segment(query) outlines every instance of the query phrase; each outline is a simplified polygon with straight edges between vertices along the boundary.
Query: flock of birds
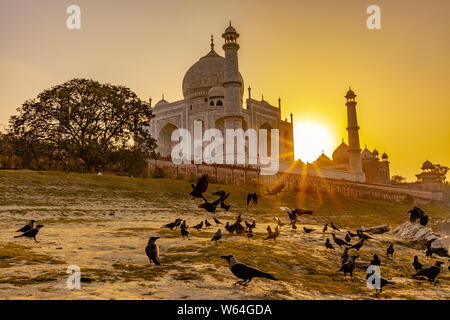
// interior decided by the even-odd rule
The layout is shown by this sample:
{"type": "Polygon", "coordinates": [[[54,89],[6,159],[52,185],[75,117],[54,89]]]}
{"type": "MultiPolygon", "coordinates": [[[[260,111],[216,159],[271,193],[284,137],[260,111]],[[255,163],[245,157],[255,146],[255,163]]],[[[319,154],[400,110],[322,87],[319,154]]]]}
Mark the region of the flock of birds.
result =
{"type": "MultiPolygon", "coordinates": [[[[352,249],[358,252],[366,243],[374,238],[357,229],[355,234],[348,229],[343,240],[335,234],[342,231],[331,221],[323,226],[322,234],[326,234],[331,228],[331,240],[327,238],[324,244],[326,250],[335,250],[335,246],[344,249],[340,259],[340,268],[337,272],[343,272],[346,279],[348,273],[352,279],[355,266],[355,261],[359,258],[359,254],[353,255],[349,253],[352,249]],[[357,239],[356,243],[352,243],[353,239],[357,239]]],[[[204,200],[198,207],[214,214],[219,206],[227,212],[230,208],[225,202],[231,194],[221,190],[211,193],[219,198],[211,202],[206,199],[204,195],[208,188],[209,182],[208,176],[204,175],[199,180],[196,185],[192,184],[192,191],[189,195],[204,200]]],[[[241,263],[232,255],[220,256],[227,261],[231,272],[239,279],[234,285],[248,286],[252,279],[258,277],[273,280],[278,280],[274,276],[241,263]]],[[[280,235],[282,227],[289,225],[293,230],[297,229],[297,224],[301,215],[312,215],[314,211],[298,208],[291,208],[281,207],[280,209],[287,213],[290,222],[283,222],[277,217],[273,218],[277,226],[272,230],[269,224],[267,228],[267,235],[264,240],[276,240],[280,235]]],[[[411,276],[416,279],[427,279],[433,283],[437,283],[436,278],[440,273],[443,262],[437,261],[433,266],[426,268],[419,260],[418,256],[415,256],[412,263],[416,273],[411,276]]],[[[254,236],[253,231],[256,227],[256,222],[253,218],[251,223],[243,220],[240,213],[232,223],[228,222],[223,226],[229,234],[246,235],[250,241],[254,236]]],[[[191,227],[185,220],[178,219],[162,226],[171,230],[179,229],[183,239],[191,237],[188,229],[200,230],[204,228],[209,228],[213,226],[207,219],[191,227]]],[[[149,237],[145,250],[150,262],[158,266],[161,264],[159,248],[156,242],[160,237],[149,237]]],[[[37,234],[43,226],[39,224],[35,225],[36,221],[30,220],[26,225],[16,231],[23,233],[14,238],[24,237],[36,239],[37,234]]],[[[429,220],[425,212],[418,207],[414,207],[410,212],[410,222],[418,222],[425,227],[429,220]]],[[[262,196],[255,193],[248,193],[247,198],[247,207],[258,205],[258,199],[262,196]]],[[[380,277],[376,289],[376,296],[381,292],[384,286],[393,285],[393,282],[380,277]]],[[[276,196],[284,189],[284,185],[280,184],[271,190],[267,190],[266,196],[276,196]]],[[[217,245],[224,235],[220,227],[210,240],[217,245]]],[[[395,252],[394,244],[391,243],[386,250],[386,256],[392,258],[395,252]]],[[[381,266],[381,260],[375,253],[370,265],[375,266],[381,266]]],[[[425,253],[427,257],[432,257],[434,250],[427,244],[425,253]]],[[[319,231],[311,228],[303,227],[303,231],[307,234],[319,231]]],[[[224,224],[213,216],[214,223],[216,227],[224,224]]],[[[367,273],[365,278],[374,280],[373,273],[367,273]]],[[[116,213],[111,211],[110,216],[116,213]]]]}

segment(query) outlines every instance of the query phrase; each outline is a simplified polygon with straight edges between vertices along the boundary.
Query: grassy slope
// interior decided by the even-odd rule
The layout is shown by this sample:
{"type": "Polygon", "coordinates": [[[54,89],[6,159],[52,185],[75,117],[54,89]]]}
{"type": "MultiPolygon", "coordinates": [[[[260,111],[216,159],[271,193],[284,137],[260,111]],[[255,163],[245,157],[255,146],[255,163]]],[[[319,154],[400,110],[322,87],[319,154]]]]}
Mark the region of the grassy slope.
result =
{"type": "MultiPolygon", "coordinates": [[[[319,230],[324,223],[332,221],[341,228],[354,230],[362,226],[373,226],[387,223],[395,227],[407,219],[407,211],[412,205],[372,199],[348,199],[336,196],[310,194],[306,196],[285,191],[278,197],[263,197],[257,208],[245,209],[245,198],[248,191],[254,191],[253,187],[229,186],[219,186],[232,194],[229,199],[233,214],[242,213],[246,218],[254,217],[259,225],[254,242],[243,239],[225,241],[218,247],[208,245],[212,233],[194,233],[194,237],[204,242],[180,243],[167,249],[163,256],[164,267],[156,273],[163,274],[179,267],[179,272],[174,276],[174,280],[187,280],[209,276],[218,281],[224,281],[224,268],[217,269],[216,264],[224,264],[216,257],[225,252],[231,252],[244,261],[273,272],[281,279],[290,284],[297,290],[316,292],[319,298],[328,297],[359,298],[367,296],[362,276],[356,281],[358,285],[342,285],[342,277],[331,270],[336,270],[339,252],[331,253],[323,251],[323,235],[304,236],[299,229],[293,238],[292,232],[285,230],[277,243],[261,241],[267,224],[273,224],[273,217],[278,216],[286,221],[286,216],[278,210],[280,206],[309,208],[315,211],[314,216],[302,217],[302,222],[319,230]],[[201,270],[179,265],[180,261],[202,264],[201,270]]],[[[95,219],[103,207],[112,207],[124,211],[139,207],[143,215],[148,210],[174,211],[174,215],[198,214],[198,219],[211,218],[196,208],[198,201],[192,200],[188,193],[191,186],[184,180],[146,179],[53,172],[0,171],[0,214],[5,213],[20,220],[32,210],[34,215],[42,214],[44,219],[39,221],[55,228],[62,223],[88,222],[95,219]]],[[[123,264],[112,264],[116,279],[127,281],[155,281],[155,273],[144,265],[129,265],[125,273],[123,264]]],[[[399,241],[399,246],[405,246],[404,252],[398,252],[396,260],[386,265],[386,272],[392,277],[403,277],[411,272],[410,257],[412,253],[405,244],[399,241]]],[[[117,229],[115,236],[134,237],[137,233],[145,236],[151,230],[168,239],[178,240],[179,235],[169,231],[143,227],[138,222],[135,227],[117,229]]],[[[387,241],[368,244],[366,251],[360,251],[362,261],[368,261],[374,253],[379,253],[387,247],[387,241]]],[[[424,207],[434,221],[449,218],[449,208],[424,207]]],[[[278,288],[272,290],[270,294],[246,295],[250,298],[285,298],[290,295],[278,288]]],[[[13,245],[3,244],[0,248],[0,261],[15,251],[13,245]]],[[[411,293],[400,287],[393,298],[412,298],[411,293]]],[[[231,221],[231,215],[221,211],[216,215],[219,219],[231,221]]],[[[422,284],[407,281],[412,290],[420,290],[422,284]]],[[[211,184],[207,197],[219,187],[211,184]]],[[[101,271],[93,269],[92,273],[101,271]]],[[[448,283],[448,274],[445,279],[448,283]]]]}

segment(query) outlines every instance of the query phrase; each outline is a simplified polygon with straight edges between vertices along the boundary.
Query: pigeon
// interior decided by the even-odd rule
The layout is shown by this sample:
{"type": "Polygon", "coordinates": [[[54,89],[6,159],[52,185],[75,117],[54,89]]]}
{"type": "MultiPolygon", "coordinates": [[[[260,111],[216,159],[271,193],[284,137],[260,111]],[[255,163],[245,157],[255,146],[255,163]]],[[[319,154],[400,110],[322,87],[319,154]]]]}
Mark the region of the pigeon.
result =
{"type": "Polygon", "coordinates": [[[15,232],[20,232],[24,233],[34,228],[34,223],[37,221],[31,220],[27,223],[27,224],[15,232]]]}
{"type": "Polygon", "coordinates": [[[37,243],[36,237],[39,231],[43,226],[44,225],[36,225],[35,227],[27,231],[21,235],[13,237],[16,238],[22,237],[33,238],[37,243]]]}
{"type": "Polygon", "coordinates": [[[211,241],[215,241],[216,243],[217,246],[217,241],[221,240],[222,236],[222,234],[221,229],[218,229],[218,230],[214,235],[211,240],[211,241]]]}
{"type": "Polygon", "coordinates": [[[234,285],[238,284],[246,287],[251,282],[253,278],[258,277],[264,278],[272,280],[278,280],[272,275],[253,268],[241,263],[239,263],[233,255],[229,255],[220,257],[228,261],[230,270],[235,276],[241,280],[237,281],[234,285]]]}
{"type": "Polygon", "coordinates": [[[280,234],[279,228],[277,225],[274,232],[272,230],[270,226],[268,226],[267,228],[268,236],[263,240],[274,239],[272,240],[276,241],[276,239],[280,234]]]}
{"type": "Polygon", "coordinates": [[[160,264],[159,252],[159,248],[155,241],[161,237],[150,237],[146,246],[145,251],[149,259],[151,266],[152,261],[153,261],[155,265],[159,266],[160,264]]]}

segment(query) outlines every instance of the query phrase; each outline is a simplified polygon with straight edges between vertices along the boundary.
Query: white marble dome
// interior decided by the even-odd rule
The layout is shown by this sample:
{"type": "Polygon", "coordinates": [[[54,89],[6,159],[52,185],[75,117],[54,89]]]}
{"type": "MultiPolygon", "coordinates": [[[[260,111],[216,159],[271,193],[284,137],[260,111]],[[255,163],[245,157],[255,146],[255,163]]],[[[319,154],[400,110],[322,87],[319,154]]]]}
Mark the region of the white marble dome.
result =
{"type": "MultiPolygon", "coordinates": [[[[224,70],[225,58],[219,55],[212,49],[207,55],[203,57],[190,68],[185,75],[183,81],[183,92],[184,98],[189,98],[208,97],[208,93],[211,88],[220,86],[221,87],[224,81],[224,70]]],[[[242,83],[241,90],[241,98],[244,96],[244,88],[242,75],[240,73],[240,78],[242,83]]]]}

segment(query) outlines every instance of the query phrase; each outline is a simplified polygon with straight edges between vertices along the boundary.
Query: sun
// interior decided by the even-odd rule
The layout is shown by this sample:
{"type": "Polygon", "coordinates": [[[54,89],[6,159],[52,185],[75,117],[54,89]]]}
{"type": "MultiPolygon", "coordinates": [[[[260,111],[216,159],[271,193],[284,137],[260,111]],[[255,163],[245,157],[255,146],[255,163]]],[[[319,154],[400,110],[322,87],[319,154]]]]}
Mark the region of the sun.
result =
{"type": "Polygon", "coordinates": [[[304,121],[295,123],[294,128],[295,159],[300,159],[304,162],[312,162],[318,158],[323,152],[328,153],[332,151],[334,143],[333,135],[331,133],[328,128],[316,122],[310,121],[304,121]]]}

